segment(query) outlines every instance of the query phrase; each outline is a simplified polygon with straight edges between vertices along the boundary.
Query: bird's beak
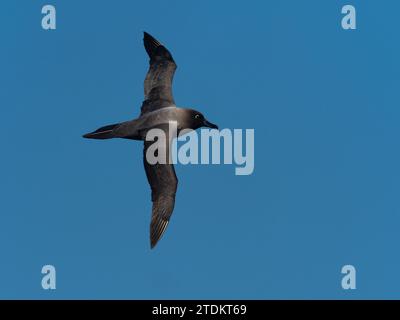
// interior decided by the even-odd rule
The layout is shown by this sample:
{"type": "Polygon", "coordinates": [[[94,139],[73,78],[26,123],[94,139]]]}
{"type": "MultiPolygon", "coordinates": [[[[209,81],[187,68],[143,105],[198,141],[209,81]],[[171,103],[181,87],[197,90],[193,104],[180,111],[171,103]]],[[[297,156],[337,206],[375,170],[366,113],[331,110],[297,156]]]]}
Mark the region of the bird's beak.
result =
{"type": "Polygon", "coordinates": [[[203,126],[206,127],[212,128],[213,129],[217,129],[218,131],[218,126],[206,120],[203,121],[203,126]]]}

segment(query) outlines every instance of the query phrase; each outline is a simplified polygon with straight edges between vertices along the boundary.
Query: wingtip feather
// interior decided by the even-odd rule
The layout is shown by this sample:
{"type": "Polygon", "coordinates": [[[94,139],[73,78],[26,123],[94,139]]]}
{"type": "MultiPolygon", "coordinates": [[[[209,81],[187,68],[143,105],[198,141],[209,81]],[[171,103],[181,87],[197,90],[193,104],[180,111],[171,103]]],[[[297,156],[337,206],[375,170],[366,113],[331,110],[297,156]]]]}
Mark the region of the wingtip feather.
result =
{"type": "Polygon", "coordinates": [[[165,220],[159,217],[152,219],[150,229],[150,243],[151,249],[153,249],[164,234],[169,222],[168,220],[165,220]]]}

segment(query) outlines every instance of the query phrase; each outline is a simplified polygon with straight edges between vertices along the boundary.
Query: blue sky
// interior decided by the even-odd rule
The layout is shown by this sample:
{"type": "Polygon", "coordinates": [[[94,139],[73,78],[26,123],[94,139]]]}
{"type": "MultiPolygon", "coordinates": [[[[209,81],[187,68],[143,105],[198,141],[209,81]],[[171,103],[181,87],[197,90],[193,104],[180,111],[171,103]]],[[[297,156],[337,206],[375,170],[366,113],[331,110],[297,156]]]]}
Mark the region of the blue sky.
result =
{"type": "Polygon", "coordinates": [[[400,259],[398,252],[400,218],[399,85],[400,61],[398,1],[216,1],[48,1],[6,1],[0,3],[0,87],[1,123],[0,194],[0,298],[63,299],[67,298],[160,299],[224,298],[229,299],[400,298],[400,259]],[[174,83],[174,95],[178,105],[197,108],[221,128],[255,128],[255,172],[249,176],[234,176],[234,166],[176,165],[179,185],[175,210],[167,232],[154,251],[149,249],[150,194],[142,164],[142,144],[130,141],[89,141],[81,138],[82,134],[104,125],[134,118],[138,115],[143,96],[143,81],[148,65],[141,38],[145,29],[170,48],[178,65],[174,83]],[[54,4],[57,10],[57,30],[45,31],[41,28],[41,9],[44,4],[54,4]],[[357,8],[357,30],[345,31],[340,26],[342,6],[350,3],[357,8]],[[44,291],[41,287],[41,267],[46,264],[55,265],[57,272],[57,290],[44,291]],[[357,271],[357,290],[345,291],[341,288],[341,266],[353,264],[357,271]]]}

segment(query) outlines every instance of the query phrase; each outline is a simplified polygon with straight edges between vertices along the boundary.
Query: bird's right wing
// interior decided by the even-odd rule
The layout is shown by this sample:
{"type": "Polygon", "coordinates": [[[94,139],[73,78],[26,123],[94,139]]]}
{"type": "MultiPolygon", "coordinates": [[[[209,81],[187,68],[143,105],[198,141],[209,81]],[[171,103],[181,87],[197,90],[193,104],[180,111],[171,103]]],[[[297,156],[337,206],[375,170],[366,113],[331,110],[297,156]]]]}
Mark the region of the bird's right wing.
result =
{"type": "Polygon", "coordinates": [[[157,40],[145,31],[143,40],[146,51],[150,59],[150,66],[144,82],[144,91],[145,99],[140,110],[142,115],[146,113],[170,106],[175,104],[172,93],[172,83],[174,74],[177,67],[170,52],[157,40]]]}
{"type": "MultiPolygon", "coordinates": [[[[143,158],[146,175],[152,191],[152,200],[153,204],[152,209],[152,215],[150,227],[150,234],[151,248],[154,247],[162,236],[166,229],[173,211],[175,202],[175,196],[178,184],[178,180],[172,163],[159,164],[161,163],[151,164],[147,161],[146,154],[149,147],[154,142],[148,141],[144,141],[144,151],[143,158]]],[[[169,151],[170,147],[168,137],[165,146],[166,150],[164,150],[168,160],[169,158],[169,151]]],[[[160,152],[161,147],[157,152],[160,152]]]]}

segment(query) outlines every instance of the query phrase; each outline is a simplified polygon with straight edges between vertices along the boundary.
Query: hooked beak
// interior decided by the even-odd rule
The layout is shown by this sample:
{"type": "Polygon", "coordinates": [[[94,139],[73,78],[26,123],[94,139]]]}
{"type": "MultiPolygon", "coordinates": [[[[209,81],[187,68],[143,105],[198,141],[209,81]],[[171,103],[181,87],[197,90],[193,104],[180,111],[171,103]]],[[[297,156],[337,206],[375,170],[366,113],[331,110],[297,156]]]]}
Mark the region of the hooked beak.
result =
{"type": "Polygon", "coordinates": [[[203,121],[203,126],[206,127],[212,128],[213,129],[217,129],[218,131],[218,126],[206,120],[203,121]]]}

